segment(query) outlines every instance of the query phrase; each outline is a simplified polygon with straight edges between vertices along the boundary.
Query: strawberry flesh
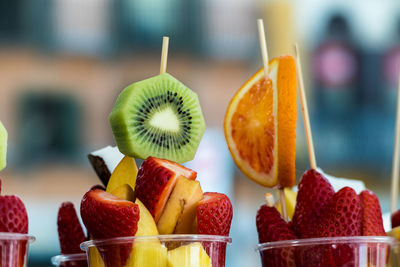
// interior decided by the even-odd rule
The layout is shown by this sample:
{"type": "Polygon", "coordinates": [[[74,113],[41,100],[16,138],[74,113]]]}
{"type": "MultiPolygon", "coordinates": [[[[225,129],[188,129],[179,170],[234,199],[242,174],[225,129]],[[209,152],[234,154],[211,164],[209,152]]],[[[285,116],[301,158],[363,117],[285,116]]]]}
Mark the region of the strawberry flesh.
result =
{"type": "MultiPolygon", "coordinates": [[[[86,193],[83,198],[81,204],[81,213],[82,219],[88,231],[94,239],[99,239],[119,237],[130,236],[134,236],[137,230],[137,224],[139,220],[139,209],[138,205],[130,201],[120,199],[111,194],[99,189],[94,189],[86,193]]],[[[112,246],[98,247],[100,253],[107,267],[117,267],[124,266],[130,254],[132,246],[130,245],[114,245],[112,246]]]]}
{"type": "Polygon", "coordinates": [[[394,228],[400,226],[400,209],[398,210],[394,213],[391,216],[391,224],[392,228],[394,228]]]}
{"type": "Polygon", "coordinates": [[[335,193],[333,188],[327,179],[320,173],[315,170],[311,169],[304,173],[298,186],[298,192],[295,210],[293,217],[293,229],[300,238],[305,238],[314,237],[313,235],[314,229],[318,226],[320,218],[325,208],[332,198],[335,193]]]}
{"type": "MultiPolygon", "coordinates": [[[[203,199],[198,204],[196,209],[197,217],[197,230],[198,234],[215,235],[229,236],[233,213],[232,205],[229,199],[225,194],[212,192],[207,192],[203,194],[203,199]]],[[[206,251],[211,257],[211,262],[218,262],[218,266],[225,266],[226,244],[222,243],[212,245],[208,242],[204,242],[203,246],[206,251]],[[218,253],[211,253],[217,248],[218,253]]]]}
{"type": "MultiPolygon", "coordinates": [[[[278,241],[298,239],[296,235],[289,225],[282,219],[280,214],[275,207],[271,207],[264,205],[260,207],[257,213],[256,220],[257,232],[258,230],[259,243],[271,242],[278,241]]],[[[279,248],[268,250],[261,252],[263,266],[275,266],[280,267],[291,266],[295,266],[294,249],[292,248],[285,247],[283,248],[279,248]]]]}
{"type": "Polygon", "coordinates": [[[359,197],[361,202],[362,212],[362,236],[386,236],[386,234],[383,226],[383,222],[381,209],[378,197],[370,190],[365,190],[360,193],[359,197]]]}
{"type": "Polygon", "coordinates": [[[61,251],[61,254],[65,254],[82,253],[80,248],[80,244],[86,240],[84,232],[78,218],[74,205],[70,202],[64,202],[59,209],[57,222],[59,239],[61,251]]]}
{"type": "Polygon", "coordinates": [[[157,222],[172,191],[172,190],[176,183],[179,176],[183,176],[192,180],[196,179],[197,173],[176,163],[163,159],[153,157],[149,157],[143,162],[138,171],[135,188],[136,197],[138,197],[151,213],[156,222],[157,222]]]}

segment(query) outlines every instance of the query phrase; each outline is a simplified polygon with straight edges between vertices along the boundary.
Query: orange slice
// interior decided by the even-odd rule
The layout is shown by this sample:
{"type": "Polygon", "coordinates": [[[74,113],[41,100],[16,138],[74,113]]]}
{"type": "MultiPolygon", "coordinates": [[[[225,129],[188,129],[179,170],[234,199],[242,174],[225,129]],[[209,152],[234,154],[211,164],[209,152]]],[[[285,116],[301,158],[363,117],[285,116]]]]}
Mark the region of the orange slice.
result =
{"type": "Polygon", "coordinates": [[[265,80],[262,68],[246,82],[233,97],[226,112],[224,125],[225,137],[230,151],[235,162],[244,174],[261,185],[271,187],[278,185],[282,187],[292,187],[295,181],[295,148],[296,126],[296,69],[294,59],[290,56],[283,56],[269,61],[269,79],[265,80]]]}

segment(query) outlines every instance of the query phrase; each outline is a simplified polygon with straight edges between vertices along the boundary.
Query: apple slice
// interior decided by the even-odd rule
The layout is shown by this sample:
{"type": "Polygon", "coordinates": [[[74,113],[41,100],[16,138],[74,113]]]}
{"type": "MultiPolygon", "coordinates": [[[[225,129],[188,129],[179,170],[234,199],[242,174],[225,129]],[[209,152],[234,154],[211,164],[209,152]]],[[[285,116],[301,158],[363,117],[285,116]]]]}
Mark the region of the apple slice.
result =
{"type": "Polygon", "coordinates": [[[182,246],[172,250],[168,251],[168,267],[211,267],[212,265],[211,261],[209,257],[200,242],[196,242],[188,245],[182,246]]]}
{"type": "Polygon", "coordinates": [[[117,166],[113,172],[107,185],[106,192],[111,193],[115,192],[115,190],[125,184],[129,185],[134,192],[135,187],[137,172],[138,174],[138,169],[135,162],[135,159],[127,156],[125,156],[120,162],[117,166]]]}
{"type": "Polygon", "coordinates": [[[199,182],[194,180],[190,180],[185,177],[180,176],[177,181],[175,186],[166,204],[162,214],[157,224],[158,229],[160,234],[172,234],[177,226],[177,223],[180,222],[179,229],[182,231],[189,228],[189,224],[192,225],[196,214],[196,206],[198,202],[202,199],[202,190],[199,182]]]}
{"type": "Polygon", "coordinates": [[[160,217],[173,189],[174,188],[179,176],[183,176],[192,180],[195,180],[197,173],[174,162],[168,160],[152,157],[148,157],[142,164],[138,172],[135,190],[136,197],[140,199],[150,212],[157,223],[160,217]]]}

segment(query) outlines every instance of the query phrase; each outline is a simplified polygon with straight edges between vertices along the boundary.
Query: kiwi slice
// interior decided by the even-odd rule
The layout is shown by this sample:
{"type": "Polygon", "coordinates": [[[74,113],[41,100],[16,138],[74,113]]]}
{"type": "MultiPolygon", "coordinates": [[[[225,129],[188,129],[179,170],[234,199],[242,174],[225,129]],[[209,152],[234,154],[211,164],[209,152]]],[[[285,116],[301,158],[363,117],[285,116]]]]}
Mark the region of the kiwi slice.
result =
{"type": "Polygon", "coordinates": [[[6,161],[7,145],[7,141],[8,135],[6,130],[2,123],[0,121],[0,170],[4,169],[6,166],[6,161]]]}
{"type": "Polygon", "coordinates": [[[148,79],[131,84],[121,92],[110,114],[109,119],[114,137],[119,150],[124,154],[128,156],[144,159],[150,156],[162,158],[181,163],[189,161],[193,159],[205,129],[205,124],[197,94],[169,74],[165,73],[148,79]]]}

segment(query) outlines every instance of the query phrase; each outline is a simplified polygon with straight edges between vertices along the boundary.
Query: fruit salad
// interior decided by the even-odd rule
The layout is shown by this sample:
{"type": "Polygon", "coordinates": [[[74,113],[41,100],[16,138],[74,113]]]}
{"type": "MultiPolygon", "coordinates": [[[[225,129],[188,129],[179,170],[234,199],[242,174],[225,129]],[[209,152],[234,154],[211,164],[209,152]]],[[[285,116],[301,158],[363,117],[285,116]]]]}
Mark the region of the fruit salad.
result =
{"type": "MultiPolygon", "coordinates": [[[[225,266],[226,245],[230,242],[229,233],[233,214],[231,201],[226,195],[216,192],[203,192],[200,182],[196,180],[197,172],[180,164],[193,159],[205,128],[205,124],[197,94],[169,74],[165,73],[130,85],[121,92],[109,117],[110,124],[118,149],[123,155],[115,168],[106,163],[111,160],[105,158],[113,149],[100,150],[88,156],[105,188],[96,185],[84,195],[81,202],[80,213],[90,239],[82,245],[87,252],[90,266],[120,267],[119,266],[221,267],[225,266]],[[138,169],[135,159],[144,159],[138,169]]],[[[70,204],[62,204],[69,206],[70,211],[62,220],[72,220],[74,227],[64,227],[65,231],[71,233],[60,243],[71,244],[75,252],[76,244],[86,239],[77,223],[76,217],[70,204]],[[73,242],[64,240],[75,236],[73,242]]],[[[118,158],[117,154],[110,158],[118,158]]]]}
{"type": "Polygon", "coordinates": [[[269,77],[266,79],[262,68],[243,85],[233,97],[226,112],[224,125],[226,141],[235,162],[246,176],[265,187],[278,187],[281,191],[281,200],[276,204],[271,193],[266,195],[267,204],[261,206],[257,213],[256,220],[261,257],[263,266],[322,266],[386,266],[391,240],[387,237],[383,227],[382,216],[379,200],[373,192],[365,190],[358,194],[351,187],[344,187],[336,192],[326,178],[316,170],[310,169],[304,173],[298,185],[297,195],[290,189],[295,183],[296,94],[296,68],[294,59],[290,56],[282,56],[269,62],[269,77]]]}
{"type": "MultiPolygon", "coordinates": [[[[33,242],[34,238],[28,235],[28,215],[23,201],[17,195],[0,195],[0,266],[11,267],[20,267],[25,266],[27,259],[28,247],[28,243],[33,242]]],[[[0,121],[0,171],[6,167],[7,138],[8,136],[6,129],[0,121]]],[[[2,182],[0,179],[0,193],[2,188],[2,182]]]]}

